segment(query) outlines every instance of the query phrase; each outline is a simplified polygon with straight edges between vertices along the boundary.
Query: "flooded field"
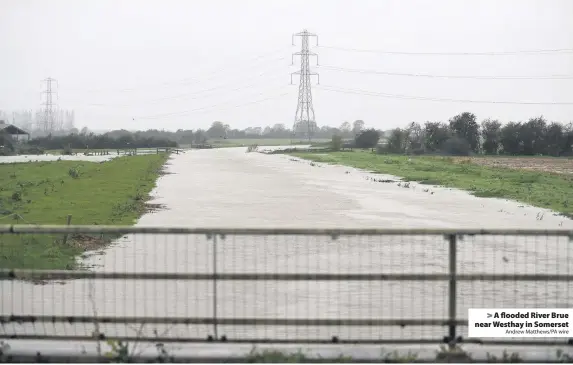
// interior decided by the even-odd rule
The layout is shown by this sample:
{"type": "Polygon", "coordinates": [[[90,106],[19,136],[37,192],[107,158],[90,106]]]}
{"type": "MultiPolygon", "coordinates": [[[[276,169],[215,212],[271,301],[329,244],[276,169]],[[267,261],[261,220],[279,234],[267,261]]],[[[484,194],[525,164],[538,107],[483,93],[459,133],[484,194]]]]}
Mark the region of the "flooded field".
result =
{"type": "MultiPolygon", "coordinates": [[[[573,222],[548,211],[505,200],[476,198],[462,191],[412,184],[405,188],[396,181],[383,183],[377,180],[394,180],[392,176],[375,175],[350,168],[311,163],[287,156],[245,153],[245,148],[188,151],[172,157],[167,167],[168,174],[159,179],[153,203],[165,205],[167,209],[145,215],[138,221],[138,226],[377,228],[573,228],[573,222]]],[[[270,282],[219,281],[215,289],[212,282],[190,281],[98,281],[76,280],[60,284],[35,285],[21,282],[2,282],[1,314],[89,315],[205,317],[214,316],[213,299],[216,293],[218,318],[251,317],[272,318],[447,318],[447,282],[270,282]]],[[[258,237],[228,236],[215,244],[204,236],[158,236],[128,235],[102,253],[91,254],[84,261],[101,271],[210,273],[216,264],[218,272],[271,273],[444,273],[448,270],[448,249],[444,237],[414,236],[358,237],[258,237]]],[[[570,273],[573,261],[568,239],[545,237],[474,237],[465,238],[458,246],[458,270],[462,273],[570,273]]],[[[522,308],[527,307],[572,307],[573,286],[567,283],[463,282],[458,284],[458,314],[464,319],[470,307],[522,308]]],[[[441,338],[447,334],[446,328],[301,327],[243,326],[219,326],[218,334],[229,338],[283,338],[330,339],[333,335],[343,339],[404,338],[441,338]]],[[[90,324],[24,324],[10,323],[0,328],[3,332],[23,334],[42,333],[77,335],[90,335],[95,328],[90,324]]],[[[150,335],[202,338],[215,334],[211,325],[147,325],[141,331],[150,335]]],[[[100,329],[109,335],[122,334],[135,336],[140,328],[102,324],[100,329]]]]}
{"type": "MultiPolygon", "coordinates": [[[[31,162],[54,161],[60,160],[69,161],[76,161],[99,162],[106,161],[117,157],[126,155],[125,151],[120,151],[119,155],[116,150],[110,150],[108,155],[87,155],[83,153],[78,153],[71,155],[50,154],[38,155],[27,155],[5,156],[0,156],[0,164],[5,163],[20,163],[31,162]]],[[[157,149],[137,149],[137,155],[148,154],[157,154],[157,149]]]]}
{"type": "Polygon", "coordinates": [[[117,154],[112,154],[105,156],[86,156],[82,154],[72,155],[60,155],[47,154],[43,155],[28,155],[6,156],[0,156],[0,164],[7,163],[23,163],[32,162],[55,161],[59,160],[70,161],[78,161],[99,162],[106,161],[118,156],[117,154]]]}

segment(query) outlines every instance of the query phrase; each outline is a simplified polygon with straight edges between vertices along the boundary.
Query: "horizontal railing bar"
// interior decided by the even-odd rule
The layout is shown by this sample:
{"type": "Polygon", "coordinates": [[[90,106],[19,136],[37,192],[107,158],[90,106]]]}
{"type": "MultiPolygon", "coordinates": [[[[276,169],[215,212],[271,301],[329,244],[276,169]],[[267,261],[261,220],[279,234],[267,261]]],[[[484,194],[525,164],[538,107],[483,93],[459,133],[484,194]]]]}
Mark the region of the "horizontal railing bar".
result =
{"type": "MultiPolygon", "coordinates": [[[[0,269],[0,280],[26,279],[47,280],[88,279],[97,279],[152,280],[211,280],[236,281],[442,281],[451,279],[450,274],[422,273],[399,274],[391,273],[354,274],[300,273],[221,273],[217,274],[209,273],[171,273],[103,272],[80,271],[66,270],[48,270],[18,269],[12,270],[0,269]]],[[[573,281],[573,274],[458,274],[454,277],[459,281],[573,281]]]]}
{"type": "Polygon", "coordinates": [[[210,235],[214,234],[223,235],[315,235],[338,236],[375,235],[457,235],[461,236],[470,235],[507,235],[530,236],[566,236],[573,237],[573,230],[561,229],[544,230],[540,229],[446,229],[442,228],[434,229],[421,228],[417,229],[344,228],[340,229],[294,228],[200,228],[178,227],[147,227],[125,226],[81,225],[72,226],[62,225],[0,225],[0,233],[45,234],[53,233],[62,234],[68,233],[117,234],[197,234],[210,235]]]}
{"type": "MultiPolygon", "coordinates": [[[[73,361],[75,363],[110,363],[113,361],[108,358],[91,355],[52,355],[38,357],[30,354],[11,354],[9,358],[18,363],[38,363],[40,358],[43,361],[53,363],[69,363],[73,361]]],[[[239,357],[234,356],[228,357],[209,357],[189,355],[178,356],[173,360],[177,363],[199,363],[203,364],[220,363],[252,363],[251,358],[247,356],[239,357]]],[[[340,357],[315,357],[311,356],[306,359],[307,362],[316,363],[336,363],[340,362],[340,357]]],[[[344,363],[371,363],[378,364],[384,359],[353,357],[348,359],[344,359],[344,363]]],[[[131,357],[134,363],[150,363],[157,362],[157,356],[149,356],[138,355],[131,357]]],[[[435,358],[428,357],[426,358],[417,358],[411,363],[432,364],[437,363],[435,358]]],[[[556,361],[550,361],[530,359],[520,359],[519,363],[525,363],[538,364],[549,363],[553,364],[556,361]]]]}
{"type": "Polygon", "coordinates": [[[209,273],[140,273],[105,272],[70,271],[66,270],[0,270],[0,280],[23,279],[52,280],[79,279],[113,279],[136,280],[191,280],[195,281],[204,280],[247,281],[371,281],[394,280],[398,281],[431,280],[449,280],[448,274],[339,274],[279,273],[221,273],[217,274],[209,273]]]}
{"type": "MultiPolygon", "coordinates": [[[[224,341],[205,338],[173,337],[119,336],[106,336],[102,338],[95,338],[91,336],[59,335],[27,334],[20,335],[0,334],[0,339],[25,340],[81,341],[101,341],[106,340],[130,342],[175,343],[208,343],[219,344],[223,343],[246,344],[349,344],[361,345],[394,344],[444,344],[443,338],[437,339],[420,338],[406,339],[343,339],[337,338],[336,343],[331,339],[305,338],[296,339],[246,338],[228,338],[224,341]]],[[[465,339],[459,344],[474,344],[498,346],[561,346],[568,345],[568,339],[564,338],[559,340],[554,339],[548,340],[544,339],[534,340],[523,338],[512,340],[485,340],[473,339],[465,339]]]]}
{"type": "Polygon", "coordinates": [[[94,323],[103,324],[107,323],[122,324],[150,324],[211,325],[250,326],[254,325],[267,326],[363,326],[367,327],[372,326],[448,326],[453,324],[460,326],[467,326],[467,320],[460,320],[452,321],[445,319],[352,319],[348,318],[332,319],[304,319],[272,318],[224,318],[202,317],[150,317],[82,316],[16,315],[2,315],[0,318],[0,324],[14,323],[94,323]]]}
{"type": "MultiPolygon", "coordinates": [[[[304,339],[283,339],[279,338],[275,339],[267,338],[228,338],[224,341],[205,338],[165,337],[125,336],[106,336],[98,340],[113,340],[129,342],[180,343],[214,343],[259,344],[366,344],[436,344],[443,343],[443,339],[369,339],[351,340],[339,339],[335,342],[330,338],[320,339],[316,338],[304,339]]],[[[20,335],[14,335],[0,334],[0,339],[35,340],[53,340],[76,341],[97,341],[98,339],[91,336],[57,335],[28,334],[20,335]]]]}

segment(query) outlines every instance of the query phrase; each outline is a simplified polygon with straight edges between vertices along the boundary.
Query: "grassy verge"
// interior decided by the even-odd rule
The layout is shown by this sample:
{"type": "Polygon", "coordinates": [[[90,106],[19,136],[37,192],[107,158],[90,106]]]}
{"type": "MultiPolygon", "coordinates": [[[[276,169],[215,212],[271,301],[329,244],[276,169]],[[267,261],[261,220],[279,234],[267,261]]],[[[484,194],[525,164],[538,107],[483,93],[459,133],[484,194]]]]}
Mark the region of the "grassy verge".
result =
{"type": "MultiPolygon", "coordinates": [[[[146,201],[168,157],[167,153],[116,158],[107,162],[100,163],[77,161],[62,161],[12,164],[0,164],[0,224],[66,224],[67,216],[72,215],[72,224],[101,225],[130,225],[147,210],[146,201]]],[[[69,269],[77,268],[75,258],[83,252],[103,247],[115,237],[93,237],[82,235],[71,236],[64,245],[64,238],[52,235],[0,235],[0,268],[69,269]]]]}
{"type": "Polygon", "coordinates": [[[361,151],[353,152],[334,152],[318,154],[314,153],[292,153],[291,155],[312,161],[350,166],[375,172],[398,176],[408,181],[415,181],[427,184],[438,185],[466,190],[478,197],[490,197],[510,199],[553,210],[569,217],[573,217],[573,175],[515,169],[480,166],[469,162],[455,163],[454,159],[446,157],[417,157],[382,155],[361,151]]]}

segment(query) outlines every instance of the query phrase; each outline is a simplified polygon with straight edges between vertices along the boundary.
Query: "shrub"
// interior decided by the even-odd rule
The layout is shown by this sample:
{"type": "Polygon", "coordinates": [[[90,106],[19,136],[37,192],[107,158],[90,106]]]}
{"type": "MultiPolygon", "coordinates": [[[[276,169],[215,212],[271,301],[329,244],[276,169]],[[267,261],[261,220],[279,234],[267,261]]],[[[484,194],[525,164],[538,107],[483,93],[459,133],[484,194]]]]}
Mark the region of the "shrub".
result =
{"type": "Polygon", "coordinates": [[[470,154],[471,150],[469,143],[465,139],[457,137],[452,137],[445,141],[442,147],[442,150],[444,154],[456,156],[467,156],[470,154]]]}
{"type": "Polygon", "coordinates": [[[342,147],[343,141],[342,142],[342,137],[338,135],[333,135],[332,138],[331,143],[331,147],[333,151],[340,151],[342,147]]]}
{"type": "Polygon", "coordinates": [[[377,130],[373,129],[366,129],[356,136],[355,141],[356,147],[361,148],[374,148],[377,144],[380,138],[380,134],[377,130]]]}

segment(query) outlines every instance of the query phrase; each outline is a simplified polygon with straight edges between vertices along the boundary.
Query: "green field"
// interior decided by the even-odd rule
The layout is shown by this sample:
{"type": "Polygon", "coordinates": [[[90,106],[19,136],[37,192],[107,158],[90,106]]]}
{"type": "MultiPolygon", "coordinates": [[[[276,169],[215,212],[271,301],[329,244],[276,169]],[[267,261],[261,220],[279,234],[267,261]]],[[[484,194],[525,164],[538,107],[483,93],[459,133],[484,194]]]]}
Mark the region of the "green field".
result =
{"type": "MultiPolygon", "coordinates": [[[[291,144],[291,140],[288,138],[261,138],[259,139],[217,139],[209,140],[207,143],[212,145],[214,147],[244,147],[256,144],[260,146],[287,146],[291,144]]],[[[302,141],[296,140],[293,144],[300,144],[304,145],[308,144],[308,141],[302,141]]],[[[323,139],[313,139],[311,143],[324,142],[329,140],[323,139]]]]}
{"type": "Polygon", "coordinates": [[[444,186],[466,190],[478,197],[492,197],[509,199],[553,210],[569,217],[573,217],[573,175],[530,170],[483,166],[469,162],[460,162],[454,158],[444,157],[378,155],[368,151],[357,151],[353,152],[303,153],[292,153],[291,155],[312,161],[350,166],[375,172],[397,176],[409,181],[416,181],[424,184],[444,186]]]}
{"type": "MultiPolygon", "coordinates": [[[[67,216],[72,215],[72,224],[99,225],[131,225],[142,214],[146,211],[146,201],[169,155],[164,153],[117,158],[103,163],[76,161],[60,161],[10,164],[0,164],[0,224],[66,224],[67,216]]],[[[49,235],[0,235],[0,268],[69,269],[77,267],[75,257],[85,251],[103,247],[114,237],[101,237],[75,236],[71,238],[64,244],[64,237],[49,235]]]]}
{"type": "MultiPolygon", "coordinates": [[[[258,139],[210,139],[205,143],[215,148],[234,147],[245,147],[256,144],[260,146],[286,146],[291,145],[291,140],[288,138],[262,138],[258,139]]],[[[72,153],[82,154],[86,152],[93,153],[98,153],[104,151],[108,151],[113,154],[117,153],[117,149],[107,148],[102,149],[73,149],[72,153]]],[[[328,139],[313,139],[311,145],[328,145],[331,141],[328,139]]],[[[46,150],[45,154],[54,154],[58,155],[62,153],[63,149],[58,149],[56,150],[46,150]]],[[[293,144],[302,145],[307,145],[309,141],[302,141],[296,140],[293,144]]],[[[188,144],[181,144],[178,149],[184,149],[192,147],[188,144]]],[[[138,151],[143,150],[150,151],[156,148],[139,148],[138,151]]],[[[129,150],[123,149],[118,149],[123,152],[128,151],[129,150]]]]}

